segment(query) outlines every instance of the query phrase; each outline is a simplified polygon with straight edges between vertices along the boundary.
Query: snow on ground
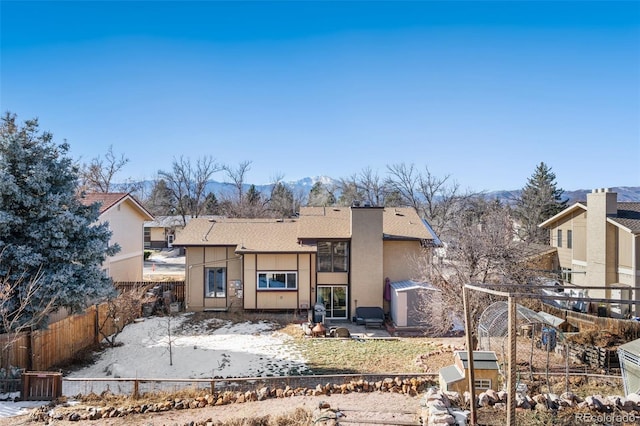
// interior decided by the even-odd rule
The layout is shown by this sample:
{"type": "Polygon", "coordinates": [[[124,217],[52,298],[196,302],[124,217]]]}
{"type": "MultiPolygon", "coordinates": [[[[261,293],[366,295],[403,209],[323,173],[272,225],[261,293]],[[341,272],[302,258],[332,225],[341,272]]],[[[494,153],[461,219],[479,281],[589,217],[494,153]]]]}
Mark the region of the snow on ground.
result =
{"type": "Polygon", "coordinates": [[[71,373],[67,377],[84,378],[118,377],[127,378],[175,378],[180,379],[224,377],[255,377],[259,376],[296,374],[307,369],[306,361],[290,342],[292,337],[273,330],[274,326],[267,322],[251,323],[234,323],[217,319],[210,319],[193,326],[186,327],[169,336],[167,331],[169,326],[176,331],[190,314],[184,314],[174,317],[152,317],[140,322],[128,325],[116,339],[124,345],[106,350],[93,365],[71,373]],[[172,347],[173,365],[170,365],[169,342],[172,347]]]}
{"type": "MultiPolygon", "coordinates": [[[[251,377],[297,374],[308,369],[304,358],[291,342],[292,337],[274,330],[274,325],[266,322],[253,323],[249,322],[239,323],[217,319],[208,319],[196,324],[184,324],[191,314],[187,313],[172,317],[153,317],[128,325],[116,339],[124,345],[104,350],[93,365],[71,372],[65,377],[78,378],[154,378],[195,379],[219,377],[251,377]],[[169,340],[172,344],[173,365],[169,365],[169,340]],[[168,334],[169,325],[172,330],[171,338],[168,334]]],[[[24,414],[30,409],[48,403],[40,401],[0,401],[0,418],[24,414]]]]}
{"type": "Polygon", "coordinates": [[[19,401],[15,402],[11,401],[0,401],[0,418],[6,417],[10,417],[29,413],[33,408],[42,406],[48,403],[45,401],[19,401]]]}

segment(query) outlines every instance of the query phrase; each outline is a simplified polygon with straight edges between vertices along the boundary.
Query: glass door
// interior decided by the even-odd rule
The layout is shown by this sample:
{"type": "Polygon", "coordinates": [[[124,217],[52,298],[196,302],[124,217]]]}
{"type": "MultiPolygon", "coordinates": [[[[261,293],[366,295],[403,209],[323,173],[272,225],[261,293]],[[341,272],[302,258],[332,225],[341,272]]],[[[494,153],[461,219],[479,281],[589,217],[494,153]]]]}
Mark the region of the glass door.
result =
{"type": "Polygon", "coordinates": [[[323,303],[326,309],[326,318],[331,319],[344,319],[348,318],[347,305],[347,286],[318,286],[317,289],[318,302],[323,303]]]}

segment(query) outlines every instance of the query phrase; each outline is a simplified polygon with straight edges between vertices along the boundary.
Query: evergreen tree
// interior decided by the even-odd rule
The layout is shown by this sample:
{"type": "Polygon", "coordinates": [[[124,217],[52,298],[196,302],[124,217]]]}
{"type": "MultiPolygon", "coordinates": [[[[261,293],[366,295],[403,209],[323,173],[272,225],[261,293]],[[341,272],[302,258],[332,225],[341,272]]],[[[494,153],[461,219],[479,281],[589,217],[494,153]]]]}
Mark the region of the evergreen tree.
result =
{"type": "Polygon", "coordinates": [[[277,182],[272,189],[269,203],[269,207],[273,213],[278,217],[290,217],[294,215],[295,211],[295,205],[293,193],[290,188],[282,182],[277,182]]]}
{"type": "Polygon", "coordinates": [[[2,299],[2,310],[21,316],[16,323],[26,323],[53,299],[57,308],[63,306],[76,311],[113,291],[113,285],[100,268],[107,255],[114,255],[120,248],[116,245],[107,247],[111,233],[107,224],[97,224],[99,205],[84,206],[78,197],[78,169],[67,155],[68,144],[56,145],[51,134],[39,131],[37,120],[27,120],[22,128],[17,124],[15,115],[7,113],[0,124],[0,280],[14,289],[2,299]],[[39,280],[39,292],[31,295],[28,305],[24,306],[26,283],[39,280]],[[19,314],[15,313],[18,306],[24,307],[19,314]]]}
{"type": "Polygon", "coordinates": [[[309,193],[308,200],[308,206],[331,206],[335,204],[336,200],[334,195],[326,186],[326,185],[319,181],[314,183],[314,184],[309,193]]]}
{"type": "Polygon", "coordinates": [[[533,175],[529,178],[525,187],[523,188],[514,208],[514,217],[518,220],[521,227],[518,233],[521,239],[525,241],[544,244],[549,244],[549,231],[538,227],[539,224],[566,208],[567,200],[562,198],[564,191],[557,187],[555,174],[551,170],[543,161],[537,166],[533,175]]]}
{"type": "Polygon", "coordinates": [[[164,179],[160,179],[155,182],[149,197],[144,204],[147,209],[154,215],[172,215],[176,213],[176,202],[171,191],[168,187],[166,182],[164,179]]]}
{"type": "Polygon", "coordinates": [[[220,214],[220,206],[216,196],[213,192],[209,192],[205,197],[204,206],[204,214],[209,215],[216,215],[220,214]]]}

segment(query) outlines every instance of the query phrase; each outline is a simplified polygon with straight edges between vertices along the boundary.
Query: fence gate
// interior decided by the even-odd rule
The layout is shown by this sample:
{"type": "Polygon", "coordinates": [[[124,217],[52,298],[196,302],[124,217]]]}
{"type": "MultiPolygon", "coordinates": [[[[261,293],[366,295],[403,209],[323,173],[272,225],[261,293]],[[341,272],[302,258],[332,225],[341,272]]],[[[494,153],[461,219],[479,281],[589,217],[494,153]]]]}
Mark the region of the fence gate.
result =
{"type": "Polygon", "coordinates": [[[22,374],[22,399],[36,401],[54,400],[62,395],[62,373],[54,372],[41,372],[36,371],[32,372],[26,372],[22,374]]]}

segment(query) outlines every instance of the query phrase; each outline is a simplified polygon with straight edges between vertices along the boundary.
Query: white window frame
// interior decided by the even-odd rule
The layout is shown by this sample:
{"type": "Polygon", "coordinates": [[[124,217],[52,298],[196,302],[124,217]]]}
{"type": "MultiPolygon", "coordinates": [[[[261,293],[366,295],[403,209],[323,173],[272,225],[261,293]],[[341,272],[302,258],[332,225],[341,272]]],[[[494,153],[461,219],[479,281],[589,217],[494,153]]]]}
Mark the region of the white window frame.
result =
{"type": "Polygon", "coordinates": [[[258,291],[263,291],[267,290],[272,291],[290,291],[298,289],[298,282],[297,271],[258,271],[256,277],[256,286],[258,291]],[[274,279],[276,275],[284,275],[284,287],[280,287],[275,285],[271,286],[271,282],[277,283],[281,283],[281,281],[274,279]],[[292,286],[289,283],[290,276],[292,276],[296,279],[292,286]],[[266,282],[266,287],[261,286],[261,276],[264,276],[264,282],[266,282]]]}
{"type": "Polygon", "coordinates": [[[226,298],[227,294],[227,286],[226,282],[227,278],[227,267],[209,267],[205,269],[205,279],[204,294],[205,298],[226,298]],[[222,270],[222,291],[217,291],[214,287],[214,291],[210,291],[210,281],[209,283],[210,275],[210,271],[213,271],[216,276],[222,270]],[[218,270],[218,273],[215,271],[218,270]]]}
{"type": "Polygon", "coordinates": [[[491,389],[491,383],[492,383],[491,379],[475,379],[474,382],[474,387],[477,389],[491,389]]]}
{"type": "Polygon", "coordinates": [[[558,229],[557,232],[557,247],[561,248],[562,246],[563,241],[562,240],[562,229],[558,229]]]}
{"type": "Polygon", "coordinates": [[[570,249],[572,249],[572,230],[567,230],[566,237],[566,247],[570,249]]]}

